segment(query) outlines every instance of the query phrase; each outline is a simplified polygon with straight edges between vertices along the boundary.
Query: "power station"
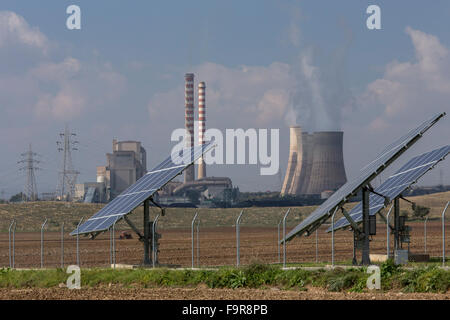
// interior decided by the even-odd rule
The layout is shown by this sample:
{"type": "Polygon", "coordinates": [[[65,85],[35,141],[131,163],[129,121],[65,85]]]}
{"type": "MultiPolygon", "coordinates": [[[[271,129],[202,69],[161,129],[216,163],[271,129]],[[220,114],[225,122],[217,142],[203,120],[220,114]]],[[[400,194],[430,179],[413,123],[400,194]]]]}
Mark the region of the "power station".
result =
{"type": "Polygon", "coordinates": [[[345,171],[343,155],[343,132],[339,131],[331,131],[315,132],[310,134],[302,131],[301,127],[297,126],[290,126],[290,144],[288,162],[286,173],[281,191],[281,195],[287,195],[308,196],[319,195],[323,198],[327,198],[331,193],[346,183],[347,180],[345,171]]]}

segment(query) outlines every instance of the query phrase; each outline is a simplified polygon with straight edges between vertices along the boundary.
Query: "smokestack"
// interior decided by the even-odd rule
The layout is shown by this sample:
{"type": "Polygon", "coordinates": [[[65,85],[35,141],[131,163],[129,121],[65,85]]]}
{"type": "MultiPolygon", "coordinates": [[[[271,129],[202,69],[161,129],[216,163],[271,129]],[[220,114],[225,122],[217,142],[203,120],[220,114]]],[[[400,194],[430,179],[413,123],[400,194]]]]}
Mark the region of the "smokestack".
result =
{"type": "Polygon", "coordinates": [[[315,132],[313,138],[313,145],[312,166],[310,172],[310,180],[305,194],[319,194],[326,190],[336,190],[347,182],[343,158],[343,132],[315,132]]]}
{"type": "MultiPolygon", "coordinates": [[[[185,125],[186,133],[185,146],[188,148],[194,146],[194,74],[188,72],[185,76],[185,125]]],[[[195,167],[193,165],[185,169],[184,183],[189,182],[195,180],[195,167]]]]}
{"type": "Polygon", "coordinates": [[[301,139],[301,128],[296,126],[290,126],[290,143],[288,163],[285,178],[282,187],[281,191],[281,195],[291,194],[296,169],[300,159],[301,164],[301,144],[302,146],[301,139]]]}
{"type": "MultiPolygon", "coordinates": [[[[205,93],[206,87],[205,82],[200,82],[198,86],[198,102],[199,124],[199,145],[204,145],[204,136],[206,128],[206,91],[205,93]]],[[[198,166],[198,179],[206,178],[206,165],[203,160],[203,156],[199,159],[198,166]]]]}

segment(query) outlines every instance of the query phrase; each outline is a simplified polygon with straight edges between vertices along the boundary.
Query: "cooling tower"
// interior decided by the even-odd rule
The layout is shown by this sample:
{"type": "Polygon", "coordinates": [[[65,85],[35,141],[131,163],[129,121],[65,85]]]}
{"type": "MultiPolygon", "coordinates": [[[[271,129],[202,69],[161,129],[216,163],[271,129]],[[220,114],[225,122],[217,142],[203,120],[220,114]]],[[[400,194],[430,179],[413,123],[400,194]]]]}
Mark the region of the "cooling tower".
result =
{"type": "Polygon", "coordinates": [[[301,145],[301,140],[299,144],[298,138],[302,139],[301,138],[301,127],[292,126],[290,129],[290,145],[288,163],[284,180],[281,191],[281,195],[291,194],[292,184],[297,166],[299,154],[298,146],[301,145]]]}
{"type": "MultiPolygon", "coordinates": [[[[194,74],[188,72],[185,76],[185,130],[186,128],[185,146],[188,148],[194,146],[194,74]]],[[[193,165],[185,169],[184,183],[189,182],[195,180],[195,167],[193,165]]]]}
{"type": "Polygon", "coordinates": [[[302,135],[302,149],[303,153],[302,158],[302,162],[300,174],[297,183],[293,186],[292,190],[292,194],[301,195],[306,194],[310,180],[312,164],[313,162],[313,139],[314,135],[303,132],[302,135]]]}
{"type": "Polygon", "coordinates": [[[312,163],[310,171],[310,176],[307,188],[305,194],[319,194],[323,191],[328,190],[336,190],[344,184],[346,183],[346,176],[343,158],[343,132],[315,132],[312,138],[312,142],[313,146],[312,151],[312,163]]]}

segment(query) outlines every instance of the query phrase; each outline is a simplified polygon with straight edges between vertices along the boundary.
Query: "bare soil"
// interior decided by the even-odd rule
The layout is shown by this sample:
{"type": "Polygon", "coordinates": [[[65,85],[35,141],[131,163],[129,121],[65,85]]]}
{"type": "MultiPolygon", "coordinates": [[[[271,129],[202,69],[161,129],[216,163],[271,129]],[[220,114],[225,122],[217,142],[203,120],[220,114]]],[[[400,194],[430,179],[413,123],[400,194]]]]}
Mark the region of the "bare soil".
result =
{"type": "Polygon", "coordinates": [[[0,289],[0,300],[450,300],[450,293],[444,294],[388,292],[384,293],[377,292],[371,293],[365,293],[329,292],[324,289],[316,288],[310,288],[306,291],[288,290],[281,290],[276,288],[262,289],[211,289],[201,286],[194,288],[124,288],[113,286],[111,287],[87,288],[83,288],[79,290],[70,290],[66,288],[37,288],[15,289],[0,289]]]}

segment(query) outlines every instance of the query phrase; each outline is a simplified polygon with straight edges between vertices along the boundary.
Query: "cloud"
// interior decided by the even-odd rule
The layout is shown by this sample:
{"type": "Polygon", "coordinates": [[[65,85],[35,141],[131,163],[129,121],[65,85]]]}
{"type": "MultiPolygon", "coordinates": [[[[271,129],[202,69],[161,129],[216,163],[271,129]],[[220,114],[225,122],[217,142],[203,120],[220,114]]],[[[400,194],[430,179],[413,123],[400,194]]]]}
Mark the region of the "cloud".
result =
{"type": "Polygon", "coordinates": [[[20,16],[13,12],[7,11],[0,11],[0,48],[8,46],[12,44],[18,44],[39,49],[43,53],[47,53],[48,47],[49,46],[47,37],[38,30],[40,29],[30,27],[23,17],[20,16]]]}
{"type": "Polygon", "coordinates": [[[15,66],[12,70],[0,69],[0,101],[7,113],[13,116],[22,116],[30,114],[40,121],[53,120],[73,120],[82,116],[88,108],[90,112],[110,107],[110,104],[120,97],[126,88],[126,78],[115,70],[110,63],[82,61],[73,57],[63,55],[62,59],[53,57],[62,55],[55,51],[48,38],[36,28],[30,27],[24,18],[13,12],[5,11],[0,11],[0,54],[8,51],[11,47],[15,50],[7,56],[10,63],[15,66]],[[24,56],[20,54],[26,52],[28,47],[39,50],[43,55],[24,56]]]}
{"type": "MultiPolygon", "coordinates": [[[[284,125],[284,116],[287,110],[289,101],[288,87],[292,81],[289,65],[283,63],[275,62],[267,66],[251,66],[229,67],[209,62],[193,68],[196,83],[206,81],[206,98],[207,126],[219,128],[245,128],[284,125]]],[[[156,126],[162,126],[167,123],[174,123],[173,119],[179,119],[177,127],[184,127],[184,84],[165,92],[155,94],[148,103],[150,118],[156,126]]],[[[194,103],[198,103],[197,94],[194,103]]]]}
{"type": "Polygon", "coordinates": [[[409,122],[413,119],[426,119],[435,113],[448,111],[448,101],[450,101],[450,51],[435,36],[407,27],[406,32],[411,39],[415,52],[415,60],[404,62],[394,61],[387,65],[383,77],[370,83],[361,99],[368,107],[379,110],[377,117],[370,124],[371,130],[380,131],[389,126],[409,122]]]}

